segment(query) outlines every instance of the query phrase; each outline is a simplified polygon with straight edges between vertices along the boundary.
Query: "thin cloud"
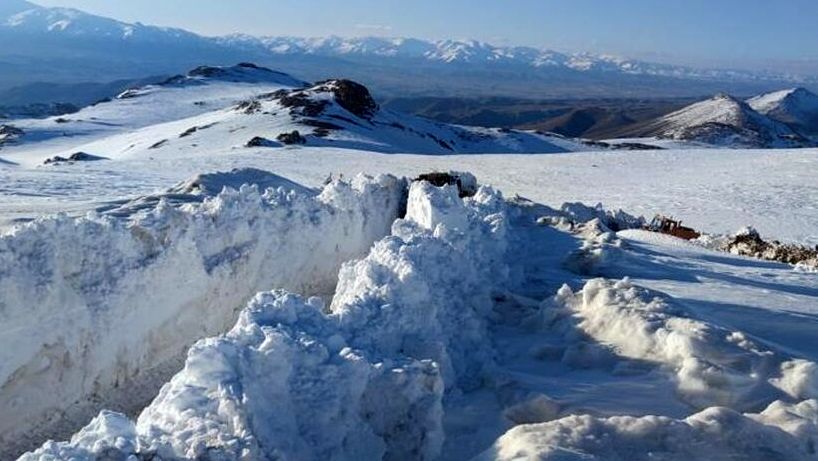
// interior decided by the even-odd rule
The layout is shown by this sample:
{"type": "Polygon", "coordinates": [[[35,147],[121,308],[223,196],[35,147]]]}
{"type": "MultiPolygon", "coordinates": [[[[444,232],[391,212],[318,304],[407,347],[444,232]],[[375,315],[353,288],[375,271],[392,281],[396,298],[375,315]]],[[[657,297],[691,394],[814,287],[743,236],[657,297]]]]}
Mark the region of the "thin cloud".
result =
{"type": "Polygon", "coordinates": [[[353,27],[360,30],[375,31],[385,32],[392,31],[393,27],[389,25],[373,24],[357,24],[353,27]]]}

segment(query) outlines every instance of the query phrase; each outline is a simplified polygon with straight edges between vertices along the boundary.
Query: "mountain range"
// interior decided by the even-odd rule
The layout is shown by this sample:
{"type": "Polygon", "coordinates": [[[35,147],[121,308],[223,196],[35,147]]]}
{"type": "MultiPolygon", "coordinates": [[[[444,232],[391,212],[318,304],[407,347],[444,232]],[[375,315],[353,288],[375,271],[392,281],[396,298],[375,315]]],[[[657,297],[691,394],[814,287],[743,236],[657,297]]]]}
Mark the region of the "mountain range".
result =
{"type": "Polygon", "coordinates": [[[205,37],[184,30],[127,23],[66,8],[47,8],[22,0],[5,0],[0,8],[0,41],[16,45],[0,48],[0,89],[36,82],[66,83],[141,78],[151,75],[174,74],[201,64],[229,65],[242,61],[256,62],[312,81],[342,76],[360,81],[381,95],[449,95],[533,97],[626,96],[695,96],[724,90],[742,94],[755,94],[785,86],[818,84],[816,77],[728,70],[706,70],[626,59],[621,57],[583,53],[572,54],[528,47],[503,47],[472,40],[429,41],[409,38],[342,38],[256,37],[244,35],[205,37]]]}

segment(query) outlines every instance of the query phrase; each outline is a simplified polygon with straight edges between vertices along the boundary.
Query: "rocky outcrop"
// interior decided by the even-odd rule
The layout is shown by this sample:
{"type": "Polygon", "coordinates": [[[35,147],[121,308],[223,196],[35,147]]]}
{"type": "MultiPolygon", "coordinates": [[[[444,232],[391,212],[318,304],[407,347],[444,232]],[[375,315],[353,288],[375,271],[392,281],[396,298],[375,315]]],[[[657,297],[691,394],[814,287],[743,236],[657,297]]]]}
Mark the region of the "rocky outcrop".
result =
{"type": "Polygon", "coordinates": [[[84,152],[77,152],[67,157],[55,156],[51,158],[45,160],[44,164],[61,164],[63,163],[72,164],[76,162],[84,162],[93,161],[108,160],[107,158],[99,156],[92,155],[84,152]]]}

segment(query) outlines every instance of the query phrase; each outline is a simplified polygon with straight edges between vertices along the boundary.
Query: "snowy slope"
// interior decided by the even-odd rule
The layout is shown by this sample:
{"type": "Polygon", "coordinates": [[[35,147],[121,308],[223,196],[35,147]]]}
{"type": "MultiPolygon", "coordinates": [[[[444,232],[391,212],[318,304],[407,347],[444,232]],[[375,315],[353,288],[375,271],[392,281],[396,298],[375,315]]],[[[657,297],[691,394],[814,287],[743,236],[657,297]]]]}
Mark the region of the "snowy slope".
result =
{"type": "Polygon", "coordinates": [[[280,89],[303,87],[306,83],[284,74],[250,64],[241,64],[231,67],[201,67],[193,70],[187,74],[174,77],[162,83],[128,90],[109,101],[104,101],[85,108],[74,114],[38,119],[11,120],[8,125],[22,131],[15,139],[15,143],[2,146],[3,158],[19,158],[23,163],[32,158],[34,162],[41,163],[44,159],[92,140],[130,131],[143,127],[186,118],[226,107],[248,98],[280,89]]]}
{"type": "Polygon", "coordinates": [[[264,69],[243,65],[230,69],[202,68],[185,77],[174,78],[162,85],[127,91],[113,101],[86,109],[68,119],[58,118],[14,122],[14,126],[25,133],[2,151],[4,158],[33,166],[55,156],[67,158],[73,153],[81,152],[110,159],[126,159],[210,154],[254,147],[280,148],[288,144],[345,148],[379,152],[407,152],[436,154],[508,152],[555,153],[590,149],[578,141],[533,132],[452,126],[408,115],[380,109],[365,87],[347,80],[333,80],[302,89],[287,89],[302,86],[296,79],[264,69]],[[288,141],[280,137],[298,131],[297,139],[288,141]],[[236,101],[242,94],[246,99],[236,101]]]}
{"type": "Polygon", "coordinates": [[[764,148],[803,147],[811,145],[808,140],[783,123],[758,113],[746,103],[726,94],[720,94],[710,99],[693,104],[636,128],[633,134],[677,140],[692,141],[723,147],[764,148]]]}
{"type": "Polygon", "coordinates": [[[753,109],[769,117],[788,125],[797,131],[809,135],[818,135],[818,96],[802,87],[769,93],[752,98],[746,101],[753,109]]]}
{"type": "Polygon", "coordinates": [[[48,443],[22,460],[91,460],[98,456],[176,459],[471,459],[597,459],[601,460],[714,459],[814,460],[813,442],[818,436],[818,348],[809,337],[818,304],[813,275],[793,271],[791,267],[711,252],[676,239],[638,231],[611,232],[602,222],[621,227],[637,220],[574,205],[560,211],[522,200],[508,201],[491,188],[481,188],[473,198],[460,199],[455,188],[416,183],[410,188],[405,218],[393,224],[392,234],[374,245],[366,258],[344,265],[331,303],[274,290],[254,297],[227,333],[198,342],[189,352],[184,366],[135,421],[106,411],[67,443],[48,443]],[[717,309],[711,297],[730,304],[717,309]]]}

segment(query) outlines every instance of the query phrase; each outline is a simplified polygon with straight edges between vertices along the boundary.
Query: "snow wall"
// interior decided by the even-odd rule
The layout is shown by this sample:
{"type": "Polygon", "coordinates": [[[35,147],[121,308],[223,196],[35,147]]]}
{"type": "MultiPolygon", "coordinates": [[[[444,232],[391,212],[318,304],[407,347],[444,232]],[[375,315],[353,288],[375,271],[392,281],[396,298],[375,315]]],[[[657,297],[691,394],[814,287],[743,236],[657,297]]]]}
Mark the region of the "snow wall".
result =
{"type": "Polygon", "coordinates": [[[485,340],[494,289],[507,283],[508,273],[504,258],[507,244],[505,204],[498,193],[482,187],[474,198],[461,200],[455,187],[437,188],[426,183],[415,183],[410,190],[407,218],[394,223],[392,235],[378,242],[365,259],[346,264],[340,272],[337,293],[328,307],[316,298],[305,298],[280,291],[258,294],[242,313],[236,326],[226,335],[200,341],[189,352],[185,368],[168,383],[135,424],[122,415],[104,412],[68,443],[50,443],[22,459],[92,459],[101,454],[124,459],[132,455],[170,459],[256,460],[267,459],[435,459],[440,453],[444,436],[442,427],[444,391],[474,387],[492,365],[492,348],[485,340]]]}
{"type": "Polygon", "coordinates": [[[292,186],[277,175],[238,169],[231,173],[208,175],[188,183],[187,189],[136,201],[115,213],[77,218],[62,216],[40,220],[17,228],[0,237],[0,445],[0,460],[42,443],[45,437],[64,437],[80,428],[103,407],[134,413],[147,405],[166,381],[183,367],[185,353],[197,339],[225,332],[237,319],[239,310],[257,293],[275,286],[309,294],[332,294],[342,262],[365,255],[375,241],[388,234],[392,224],[405,210],[407,183],[392,176],[357,177],[349,182],[331,182],[320,193],[292,186]],[[261,190],[253,184],[222,190],[221,185],[241,184],[247,180],[265,186],[285,185],[261,190]],[[123,218],[121,210],[138,210],[133,214],[123,218]]]}

